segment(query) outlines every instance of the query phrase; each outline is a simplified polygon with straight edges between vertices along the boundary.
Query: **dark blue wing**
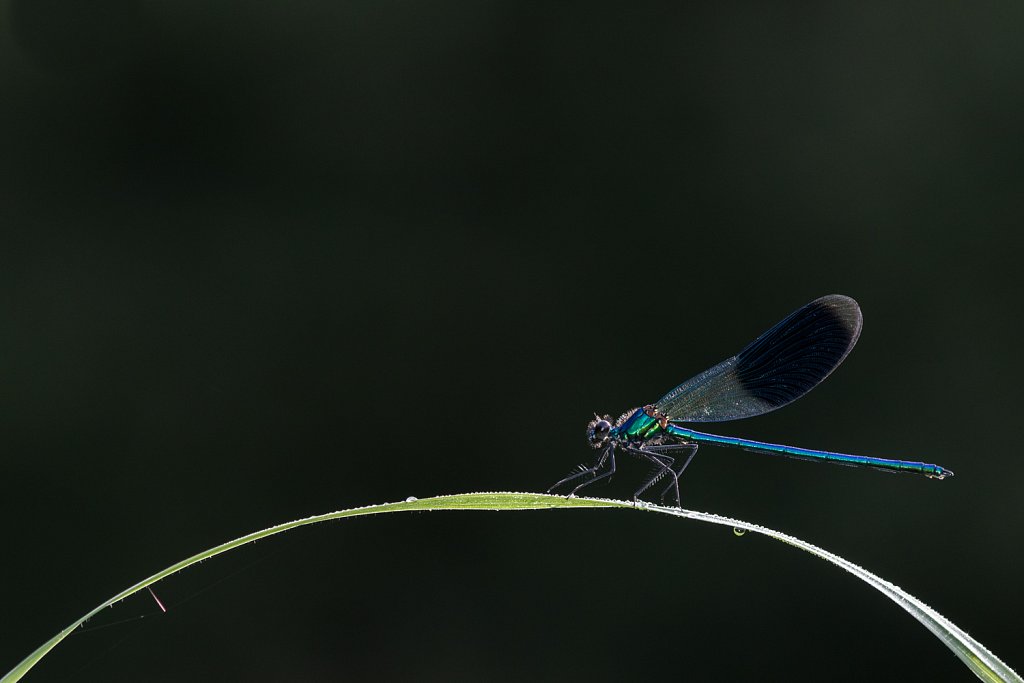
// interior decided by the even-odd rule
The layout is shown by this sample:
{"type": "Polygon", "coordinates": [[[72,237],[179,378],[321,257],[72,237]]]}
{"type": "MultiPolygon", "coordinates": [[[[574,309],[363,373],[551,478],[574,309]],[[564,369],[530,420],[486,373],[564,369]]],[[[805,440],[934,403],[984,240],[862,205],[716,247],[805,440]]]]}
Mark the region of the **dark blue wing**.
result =
{"type": "Polygon", "coordinates": [[[815,300],[797,310],[764,333],[736,355],[681,384],[654,405],[672,422],[718,422],[756,416],[784,406],[807,393],[823,380],[844,360],[859,338],[862,326],[862,317],[858,304],[851,298],[840,295],[829,295],[815,300]]]}

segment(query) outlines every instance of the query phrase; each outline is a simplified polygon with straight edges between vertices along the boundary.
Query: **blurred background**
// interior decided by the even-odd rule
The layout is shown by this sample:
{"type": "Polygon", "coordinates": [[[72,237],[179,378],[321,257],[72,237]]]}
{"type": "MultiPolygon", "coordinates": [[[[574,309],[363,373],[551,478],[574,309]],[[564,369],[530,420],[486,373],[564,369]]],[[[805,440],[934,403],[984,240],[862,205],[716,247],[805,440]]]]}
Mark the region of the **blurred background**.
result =
{"type": "MultiPolygon", "coordinates": [[[[797,405],[717,431],[800,446],[939,463],[957,474],[944,482],[704,448],[683,478],[683,506],[759,522],[821,545],[901,586],[950,618],[1018,670],[1024,669],[1020,450],[1021,226],[1024,215],[1024,6],[1007,3],[748,4],[436,2],[259,2],[0,0],[0,403],[3,542],[0,671],[107,597],[187,555],[271,524],[348,507],[462,491],[543,490],[592,454],[583,437],[588,418],[640,406],[736,351],[789,312],[823,293],[846,293],[860,301],[866,320],[859,347],[827,382],[797,405]]],[[[708,525],[611,510],[518,513],[432,513],[365,518],[300,530],[202,564],[155,586],[167,615],[145,593],[103,613],[31,672],[30,681],[243,681],[784,680],[971,680],[971,675],[934,636],[879,594],[837,569],[782,544],[708,525]]],[[[627,459],[612,483],[587,493],[628,497],[647,470],[627,459]]]]}

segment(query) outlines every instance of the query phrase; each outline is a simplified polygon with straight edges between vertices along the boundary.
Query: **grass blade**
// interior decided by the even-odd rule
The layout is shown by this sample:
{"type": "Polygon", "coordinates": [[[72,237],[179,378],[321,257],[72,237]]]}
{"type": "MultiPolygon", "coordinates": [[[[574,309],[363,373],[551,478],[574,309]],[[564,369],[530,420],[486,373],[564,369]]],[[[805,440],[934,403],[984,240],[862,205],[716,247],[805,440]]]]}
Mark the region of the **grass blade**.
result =
{"type": "Polygon", "coordinates": [[[124,590],[95,608],[44,643],[0,679],[0,683],[13,683],[19,680],[49,652],[76,629],[104,609],[191,565],[249,543],[306,525],[349,517],[406,511],[459,510],[537,510],[541,509],[595,507],[623,508],[667,514],[731,527],[765,535],[801,549],[841,567],[883,593],[924,625],[948,647],[983,681],[1011,683],[1024,683],[1020,676],[982,645],[937,612],[893,584],[838,556],[797,538],[757,525],[712,514],[645,504],[634,505],[626,501],[591,498],[567,498],[543,494],[517,493],[471,493],[402,501],[334,512],[291,521],[229,541],[181,561],[124,590]]]}

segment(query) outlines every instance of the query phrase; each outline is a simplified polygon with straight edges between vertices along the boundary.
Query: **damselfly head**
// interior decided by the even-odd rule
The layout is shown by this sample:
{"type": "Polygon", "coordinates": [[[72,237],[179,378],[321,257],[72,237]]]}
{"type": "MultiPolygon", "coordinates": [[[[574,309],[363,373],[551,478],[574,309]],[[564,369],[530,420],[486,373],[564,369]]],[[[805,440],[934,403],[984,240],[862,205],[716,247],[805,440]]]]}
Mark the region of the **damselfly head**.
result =
{"type": "Polygon", "coordinates": [[[611,428],[610,416],[599,417],[595,413],[595,418],[588,424],[587,431],[587,438],[590,445],[596,449],[602,447],[608,440],[611,428]]]}

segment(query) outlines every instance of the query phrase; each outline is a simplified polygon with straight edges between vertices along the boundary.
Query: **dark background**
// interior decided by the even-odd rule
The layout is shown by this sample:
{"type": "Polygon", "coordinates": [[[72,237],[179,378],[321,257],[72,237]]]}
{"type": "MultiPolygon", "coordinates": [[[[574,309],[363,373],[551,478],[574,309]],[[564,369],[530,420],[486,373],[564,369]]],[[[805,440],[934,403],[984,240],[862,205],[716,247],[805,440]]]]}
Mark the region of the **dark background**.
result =
{"type": "MultiPolygon", "coordinates": [[[[794,308],[832,291],[857,297],[867,320],[858,349],[827,383],[793,407],[719,431],[796,445],[940,463],[958,476],[942,482],[704,448],[683,480],[684,505],[762,523],[822,545],[902,586],[959,624],[1018,670],[1024,665],[1021,631],[1020,269],[1024,207],[1024,6],[1015,3],[653,4],[450,2],[167,2],[0,1],[0,401],[3,543],[0,669],[4,670],[102,599],[194,552],[277,522],[359,505],[464,491],[542,490],[590,455],[582,431],[593,410],[619,414],[730,355],[794,308]]],[[[145,593],[105,612],[31,673],[31,681],[656,680],[971,680],[966,668],[915,620],[850,575],[779,543],[703,524],[609,510],[524,513],[431,513],[365,518],[300,530],[202,564],[155,586],[170,612],[162,616],[145,593]]],[[[646,470],[629,461],[600,495],[628,496],[646,470]]]]}

